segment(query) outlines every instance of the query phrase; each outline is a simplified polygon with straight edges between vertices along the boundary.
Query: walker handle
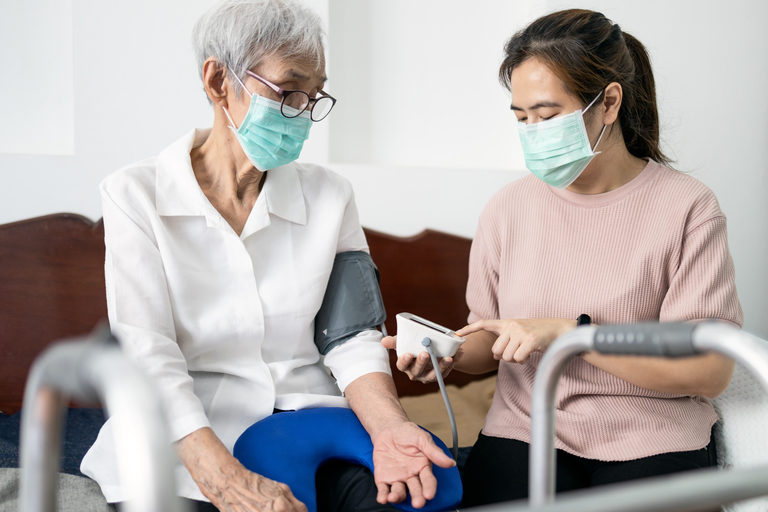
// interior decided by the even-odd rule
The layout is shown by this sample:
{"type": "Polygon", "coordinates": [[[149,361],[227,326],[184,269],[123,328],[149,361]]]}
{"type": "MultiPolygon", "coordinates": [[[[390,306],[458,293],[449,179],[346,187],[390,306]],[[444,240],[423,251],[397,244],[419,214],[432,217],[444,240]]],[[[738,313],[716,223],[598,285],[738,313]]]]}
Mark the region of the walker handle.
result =
{"type": "Polygon", "coordinates": [[[594,350],[604,354],[637,355],[665,357],[688,357],[701,353],[693,345],[693,333],[700,324],[689,322],[678,322],[676,323],[640,323],[634,324],[598,326],[594,333],[593,342],[594,350]]]}

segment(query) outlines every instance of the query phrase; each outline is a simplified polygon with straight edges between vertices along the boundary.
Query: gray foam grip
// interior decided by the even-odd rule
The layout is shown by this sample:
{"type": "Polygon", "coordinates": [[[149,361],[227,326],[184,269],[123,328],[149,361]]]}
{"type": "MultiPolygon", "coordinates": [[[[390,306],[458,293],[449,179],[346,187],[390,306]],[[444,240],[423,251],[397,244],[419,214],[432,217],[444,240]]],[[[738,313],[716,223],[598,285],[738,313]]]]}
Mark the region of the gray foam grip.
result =
{"type": "Polygon", "coordinates": [[[601,353],[610,354],[639,355],[667,357],[683,357],[696,355],[698,351],[693,347],[693,333],[698,324],[678,322],[679,323],[646,323],[611,325],[599,326],[595,331],[593,341],[595,350],[601,353]]]}

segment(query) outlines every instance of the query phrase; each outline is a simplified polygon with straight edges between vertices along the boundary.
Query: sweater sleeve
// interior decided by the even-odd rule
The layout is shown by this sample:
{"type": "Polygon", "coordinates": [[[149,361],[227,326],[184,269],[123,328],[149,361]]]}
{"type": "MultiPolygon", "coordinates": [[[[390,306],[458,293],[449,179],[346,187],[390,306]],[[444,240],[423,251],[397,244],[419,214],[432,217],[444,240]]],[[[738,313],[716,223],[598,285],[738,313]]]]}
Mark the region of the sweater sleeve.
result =
{"type": "Polygon", "coordinates": [[[481,215],[475,237],[472,243],[469,262],[469,274],[466,295],[467,304],[470,311],[468,319],[469,323],[482,319],[499,319],[498,292],[500,252],[500,242],[496,222],[494,218],[492,205],[488,204],[481,215]]]}
{"type": "Polygon", "coordinates": [[[678,266],[672,276],[668,290],[661,306],[660,321],[681,321],[705,319],[719,319],[741,326],[743,322],[743,313],[737,294],[734,280],[735,276],[734,266],[728,247],[725,216],[719,215],[708,220],[692,229],[683,239],[678,266]]]}

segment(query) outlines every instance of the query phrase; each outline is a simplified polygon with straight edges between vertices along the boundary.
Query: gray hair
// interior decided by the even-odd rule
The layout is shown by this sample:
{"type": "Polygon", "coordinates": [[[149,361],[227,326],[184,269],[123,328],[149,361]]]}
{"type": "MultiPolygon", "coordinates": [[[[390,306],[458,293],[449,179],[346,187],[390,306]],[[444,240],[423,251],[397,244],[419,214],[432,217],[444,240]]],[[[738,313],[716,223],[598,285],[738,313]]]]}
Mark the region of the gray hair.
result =
{"type": "MultiPolygon", "coordinates": [[[[227,68],[227,72],[236,74],[241,80],[245,80],[245,72],[259,63],[264,57],[275,55],[285,58],[308,58],[320,65],[324,60],[323,31],[319,17],[308,8],[294,0],[224,0],[210,8],[197,22],[193,30],[193,43],[196,55],[198,70],[202,79],[203,65],[208,58],[213,57],[227,68]]],[[[233,80],[233,87],[238,97],[242,88],[237,80],[233,80]]]]}

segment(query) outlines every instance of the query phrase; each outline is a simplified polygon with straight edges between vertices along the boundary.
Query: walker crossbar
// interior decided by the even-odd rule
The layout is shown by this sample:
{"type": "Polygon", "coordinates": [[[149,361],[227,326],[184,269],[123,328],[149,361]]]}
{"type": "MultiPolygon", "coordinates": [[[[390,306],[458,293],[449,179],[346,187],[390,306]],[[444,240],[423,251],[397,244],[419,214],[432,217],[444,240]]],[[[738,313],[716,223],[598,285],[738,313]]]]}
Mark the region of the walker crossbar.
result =
{"type": "Polygon", "coordinates": [[[58,477],[61,434],[65,409],[70,398],[83,402],[101,401],[114,424],[114,434],[119,441],[116,445],[116,456],[121,479],[125,482],[130,498],[121,509],[130,512],[182,512],[183,506],[176,496],[174,474],[175,460],[163,411],[156,392],[147,379],[122,353],[107,329],[99,329],[90,336],[57,343],[38,357],[30,372],[25,389],[20,446],[21,452],[20,512],[53,512],[56,508],[56,489],[58,477]]]}

